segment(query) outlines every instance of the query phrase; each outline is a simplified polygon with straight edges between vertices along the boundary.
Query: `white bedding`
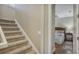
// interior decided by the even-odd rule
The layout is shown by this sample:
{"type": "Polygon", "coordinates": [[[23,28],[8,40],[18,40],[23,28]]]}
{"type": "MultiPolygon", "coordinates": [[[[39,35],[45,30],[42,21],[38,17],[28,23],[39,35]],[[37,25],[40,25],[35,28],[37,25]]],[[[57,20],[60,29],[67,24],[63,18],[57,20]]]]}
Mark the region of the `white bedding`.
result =
{"type": "Polygon", "coordinates": [[[57,44],[61,44],[65,41],[64,40],[65,36],[64,38],[64,34],[65,33],[56,31],[55,34],[55,41],[57,44]]]}

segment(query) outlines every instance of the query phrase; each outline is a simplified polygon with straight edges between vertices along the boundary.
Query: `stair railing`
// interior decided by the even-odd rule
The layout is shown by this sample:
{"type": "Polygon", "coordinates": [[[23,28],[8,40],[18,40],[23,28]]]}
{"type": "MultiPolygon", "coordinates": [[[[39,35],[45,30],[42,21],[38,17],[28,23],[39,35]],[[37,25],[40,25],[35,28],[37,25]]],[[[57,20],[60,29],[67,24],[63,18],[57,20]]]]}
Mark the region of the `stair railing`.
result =
{"type": "Polygon", "coordinates": [[[27,34],[26,32],[25,34],[25,32],[17,20],[15,18],[15,21],[18,26],[24,35],[25,37],[29,42],[32,46],[32,48],[33,48],[35,52],[39,54],[39,52],[31,40],[27,34]]]}
{"type": "Polygon", "coordinates": [[[7,41],[4,34],[2,29],[0,25],[0,49],[3,48],[8,47],[7,41]]]}

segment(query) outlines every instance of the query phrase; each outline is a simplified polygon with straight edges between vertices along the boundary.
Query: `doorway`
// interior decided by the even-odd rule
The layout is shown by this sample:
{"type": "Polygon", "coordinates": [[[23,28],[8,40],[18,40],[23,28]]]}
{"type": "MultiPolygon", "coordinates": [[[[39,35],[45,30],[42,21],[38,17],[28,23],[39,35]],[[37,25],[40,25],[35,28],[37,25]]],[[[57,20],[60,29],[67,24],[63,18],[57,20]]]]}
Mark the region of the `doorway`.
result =
{"type": "Polygon", "coordinates": [[[54,31],[55,39],[54,37],[55,43],[54,41],[55,45],[55,49],[54,54],[72,54],[73,52],[73,39],[74,29],[74,25],[73,12],[73,4],[56,4],[55,7],[55,33],[54,31]]]}

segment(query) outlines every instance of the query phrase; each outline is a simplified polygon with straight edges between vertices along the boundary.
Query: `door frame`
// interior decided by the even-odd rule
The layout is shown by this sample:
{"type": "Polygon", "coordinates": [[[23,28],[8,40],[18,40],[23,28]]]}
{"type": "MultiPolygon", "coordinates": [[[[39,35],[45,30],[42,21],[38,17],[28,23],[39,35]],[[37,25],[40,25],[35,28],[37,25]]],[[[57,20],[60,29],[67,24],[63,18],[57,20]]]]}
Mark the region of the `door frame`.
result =
{"type": "Polygon", "coordinates": [[[55,38],[54,34],[55,30],[55,6],[56,5],[53,4],[49,5],[49,19],[48,23],[49,21],[48,26],[48,33],[49,31],[48,35],[49,41],[48,40],[49,44],[48,48],[50,48],[49,51],[49,53],[53,53],[55,50],[55,41],[54,36],[55,38]]]}
{"type": "Polygon", "coordinates": [[[73,52],[74,54],[78,54],[78,48],[79,44],[78,46],[78,40],[77,40],[79,36],[79,27],[78,23],[79,25],[79,20],[78,16],[79,12],[78,9],[79,11],[79,5],[77,4],[73,4],[73,14],[74,26],[74,33],[73,37],[74,35],[73,40],[73,52]]]}
{"type": "Polygon", "coordinates": [[[45,21],[44,16],[44,5],[42,5],[41,8],[42,9],[41,16],[41,26],[42,24],[41,28],[42,26],[41,31],[41,37],[42,35],[41,40],[41,54],[44,54],[44,19],[45,21]]]}
{"type": "Polygon", "coordinates": [[[55,31],[55,4],[49,4],[48,7],[48,53],[50,54],[51,53],[52,54],[55,50],[55,45],[54,38],[54,34],[53,34],[55,31]]]}
{"type": "Polygon", "coordinates": [[[56,5],[52,4],[54,5],[50,4],[46,4],[43,6],[44,10],[43,8],[44,16],[43,14],[44,19],[43,17],[43,23],[42,21],[43,25],[42,27],[43,29],[43,35],[42,39],[43,37],[42,44],[42,48],[41,52],[44,54],[50,54],[55,50],[54,48],[52,52],[52,48],[53,48],[55,47],[51,47],[55,45],[52,43],[54,38],[54,34],[52,38],[52,34],[54,31],[55,26],[54,28],[55,23],[54,25],[55,21],[54,16],[55,18],[54,14],[55,16],[55,10],[54,6],[56,5]],[[53,27],[52,25],[53,23],[53,27]],[[53,6],[53,7],[52,8],[52,6],[53,6]],[[53,10],[52,11],[52,9],[53,9],[53,10]],[[52,13],[53,13],[53,14],[52,15],[52,13]],[[52,18],[52,16],[53,16],[53,17],[52,18]],[[53,19],[53,20],[52,21],[52,19],[53,19]]]}
{"type": "MultiPolygon", "coordinates": [[[[55,5],[52,4],[51,6],[49,3],[48,8],[48,53],[54,52],[55,51],[55,43],[54,42],[52,43],[52,39],[53,41],[54,39],[54,35],[53,38],[51,32],[54,33],[54,30],[52,32],[52,29],[56,29],[55,28],[55,24],[52,24],[52,22],[55,23],[55,15],[53,19],[52,15],[53,17],[52,13],[56,14],[54,13],[56,12],[52,10],[55,10],[55,5]],[[54,47],[52,47],[52,45],[53,43],[54,45],[54,47]],[[54,5],[54,9],[52,8],[54,5]],[[52,52],[52,48],[54,48],[53,50],[52,52]]],[[[78,22],[79,22],[77,17],[76,16],[77,13],[79,13],[78,9],[78,5],[73,4],[73,20],[74,24],[73,22],[74,26],[74,33],[73,37],[74,35],[73,40],[73,53],[77,54],[78,52],[78,44],[77,37],[79,36],[78,33],[78,22]],[[74,40],[75,40],[75,41],[74,42],[74,40]]]]}

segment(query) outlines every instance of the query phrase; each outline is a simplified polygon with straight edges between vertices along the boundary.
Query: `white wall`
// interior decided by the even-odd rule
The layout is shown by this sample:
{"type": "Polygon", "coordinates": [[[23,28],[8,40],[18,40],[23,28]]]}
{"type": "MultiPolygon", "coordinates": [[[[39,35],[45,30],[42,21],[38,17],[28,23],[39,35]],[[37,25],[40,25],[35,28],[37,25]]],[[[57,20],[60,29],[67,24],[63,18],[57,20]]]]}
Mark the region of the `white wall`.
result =
{"type": "Polygon", "coordinates": [[[28,35],[31,39],[34,44],[39,51],[41,52],[42,49],[40,48],[43,48],[44,53],[48,53],[48,31],[47,33],[48,29],[48,5],[39,5],[41,4],[36,5],[32,4],[34,5],[30,4],[16,4],[15,6],[13,5],[1,5],[3,6],[0,5],[1,6],[0,11],[1,9],[1,15],[0,13],[1,17],[0,18],[12,20],[15,19],[17,19],[20,24],[24,30],[28,35]],[[45,37],[43,37],[43,31],[45,32],[44,33],[45,37]],[[41,23],[44,21],[45,20],[45,23],[41,23]],[[44,29],[46,30],[44,31],[43,28],[44,29]],[[44,18],[45,16],[45,19],[44,18]]]}
{"type": "Polygon", "coordinates": [[[24,30],[28,35],[31,39],[34,44],[41,53],[41,46],[42,34],[41,36],[42,28],[42,22],[41,24],[42,20],[43,16],[42,17],[43,13],[43,9],[42,6],[44,6],[39,4],[37,5],[32,4],[34,5],[30,4],[27,5],[26,3],[25,5],[23,4],[10,5],[8,4],[4,5],[6,4],[2,4],[1,6],[0,4],[0,18],[5,19],[11,20],[16,19],[17,19],[20,24],[23,28],[24,30]]]}
{"type": "Polygon", "coordinates": [[[58,27],[62,27],[66,28],[66,32],[70,32],[73,33],[74,29],[73,28],[74,26],[73,21],[73,17],[61,17],[63,18],[58,18],[54,19],[57,20],[55,22],[55,26],[58,27]]]}
{"type": "Polygon", "coordinates": [[[32,4],[34,5],[30,4],[32,5],[25,4],[21,5],[19,4],[14,5],[16,6],[16,8],[15,6],[16,10],[15,14],[16,18],[23,28],[26,33],[27,33],[34,44],[39,51],[41,52],[41,47],[42,33],[41,35],[42,30],[42,26],[41,19],[42,21],[42,16],[43,12],[42,14],[43,8],[42,10],[42,5],[39,4],[37,5],[32,4]]]}
{"type": "Polygon", "coordinates": [[[2,19],[6,19],[11,20],[15,19],[15,12],[14,7],[13,9],[10,5],[6,4],[8,5],[4,4],[1,4],[0,7],[0,18],[2,19]]]}
{"type": "Polygon", "coordinates": [[[57,17],[68,17],[73,16],[73,4],[56,4],[55,7],[56,5],[55,9],[56,13],[55,13],[57,17]]]}
{"type": "Polygon", "coordinates": [[[64,27],[65,27],[67,32],[72,32],[73,34],[73,5],[71,4],[56,4],[55,7],[55,19],[56,23],[55,21],[55,26],[64,27]]]}
{"type": "Polygon", "coordinates": [[[0,18],[1,16],[1,4],[0,6],[0,18]]]}

